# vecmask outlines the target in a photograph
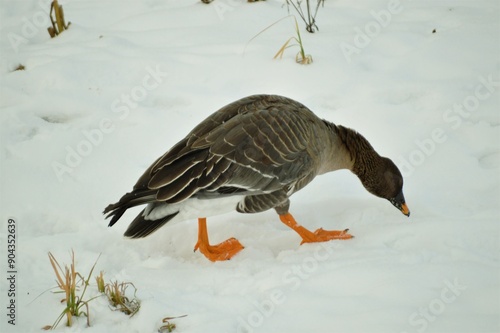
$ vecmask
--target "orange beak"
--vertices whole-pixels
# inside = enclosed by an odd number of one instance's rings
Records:
[[[401,206],[401,209],[400,209],[403,214],[409,217],[410,216],[410,212],[407,205],[405,204],[407,203],[403,203]]]

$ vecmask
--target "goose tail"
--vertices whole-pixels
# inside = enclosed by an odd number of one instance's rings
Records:
[[[117,202],[109,205],[104,209],[103,214],[107,214],[106,219],[112,217],[108,225],[110,227],[114,225],[121,217],[127,209],[137,206],[149,203],[155,201],[156,197],[156,193],[151,190],[134,190],[134,191],[127,193]]]
[[[147,236],[151,234],[157,230],[177,215],[179,212],[174,213],[154,220],[146,220],[144,212],[148,208],[146,208],[133,220],[123,235],[130,238],[142,238]]]

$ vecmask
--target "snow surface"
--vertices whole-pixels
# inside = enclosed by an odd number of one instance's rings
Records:
[[[283,20],[248,43],[258,32],[288,14],[281,0],[251,3],[241,0],[216,0],[207,6],[198,0],[137,0],[133,1],[91,0],[60,1],[72,26],[55,39],[48,38],[47,0],[1,1],[0,69],[2,268],[7,273],[7,219],[16,221],[17,251],[16,326],[7,324],[7,279],[1,277],[2,332],[40,332],[41,327],[53,323],[63,307],[60,294],[44,292],[57,285],[47,255],[50,250],[61,263],[69,264],[71,248],[75,251],[78,270],[86,275],[100,253],[95,273],[103,269],[106,280],[133,281],[143,306],[132,319],[111,310],[102,298],[90,303],[90,328],[82,317],[70,328],[59,325],[57,332],[157,332],[163,317],[188,315],[174,320],[177,332],[500,332],[500,199],[499,2],[495,0],[355,0],[327,0],[316,20],[321,31],[310,35],[299,22],[305,49],[315,59],[312,65],[295,64],[296,48],[288,49],[280,61],[271,58],[295,30],[292,19]],[[274,211],[253,215],[230,213],[208,220],[212,243],[236,236],[246,248],[230,261],[211,263],[193,249],[197,235],[196,220],[168,225],[142,241],[123,239],[122,234],[140,208],[131,210],[111,229],[100,212],[130,189],[145,169],[206,116],[229,102],[254,93],[281,94],[298,100],[326,119],[353,128],[364,134],[381,154],[392,158],[405,175],[405,195],[412,215],[408,219],[388,203],[367,193],[355,176],[345,170],[325,175],[292,197],[291,211],[306,228],[349,229],[356,239],[299,246],[300,238],[280,222]],[[20,63],[26,67],[24,71],[13,71]],[[97,294],[93,283],[88,296]]]

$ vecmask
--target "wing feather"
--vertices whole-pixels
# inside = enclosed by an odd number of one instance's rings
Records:
[[[243,194],[248,196],[241,211],[251,212],[271,208],[284,202],[294,189],[305,185],[316,175],[315,148],[309,143],[315,135],[315,126],[320,120],[303,105],[288,98],[270,95],[254,95],[229,104],[210,116],[194,128],[187,136],[154,162],[138,180],[132,192],[125,194],[118,203],[108,206],[105,212],[114,217],[110,224],[115,223],[128,208],[146,203],[154,204],[159,202],[178,203],[193,196],[208,197],[220,195]],[[132,228],[130,233],[134,235],[148,232],[167,222],[166,218],[150,229],[139,232]],[[139,217],[133,224],[137,226],[142,221]]]

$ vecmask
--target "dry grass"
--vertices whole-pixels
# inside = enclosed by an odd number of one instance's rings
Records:
[[[26,69],[24,65],[20,64],[19,65],[15,67],[13,71],[22,71]]]
[[[100,271],[100,273],[97,277],[96,275],[96,280],[97,288],[100,293],[105,293],[105,286],[104,275],[103,277],[104,272],[102,271]]]
[[[63,5],[59,5],[57,0],[53,0],[51,4],[49,16],[52,24],[53,25],[47,29],[51,37],[53,38],[57,36],[64,31],[68,29],[71,22],[65,23],[64,12],[62,6]]]
[[[324,0],[317,0],[316,8],[314,13],[312,13],[310,2],[310,0],[306,0],[306,12],[305,14],[302,8],[302,0],[289,0],[285,0],[289,10],[290,4],[294,8],[306,25],[306,31],[314,34],[315,30],[320,30],[316,24],[316,16],[318,12],[320,5],[324,5]]]
[[[297,45],[299,46],[300,50],[296,55],[296,62],[302,64],[311,64],[313,61],[312,56],[306,54],[303,45],[299,27],[296,18],[293,16],[295,23],[295,29],[297,36],[294,36],[288,39],[276,54],[273,59],[279,58],[277,57],[282,58],[286,49],[292,46]],[[289,45],[291,41],[294,41],[298,44],[293,44]]]
[[[104,291],[111,305],[118,311],[120,311],[130,316],[132,316],[138,312],[140,308],[140,302],[135,296],[137,290],[134,285],[130,282],[123,282],[119,283],[115,281],[105,285]],[[130,299],[126,294],[126,289],[131,286],[134,290],[134,297]]]
[[[300,64],[311,64],[313,61],[312,56],[305,53],[304,47],[297,20],[294,15],[289,15],[273,23],[258,33],[258,34],[251,38],[247,45],[256,38],[264,32],[280,22],[291,17],[293,18],[295,23],[294,28],[296,35],[289,38],[278,51],[275,55],[273,59],[282,58],[286,49],[295,46],[299,46],[300,49],[295,58],[296,62]],[[297,42],[291,44],[293,41]]]
[[[170,322],[170,320],[178,318],[186,317],[188,315],[181,315],[183,316],[171,317],[166,317],[162,319],[162,322],[163,324],[158,330],[159,333],[172,332],[176,327],[176,325],[175,324]]]
[[[104,273],[102,270],[95,278],[96,288],[100,294],[85,300],[85,295],[89,286],[92,275],[100,256],[98,257],[87,276],[85,277],[77,271],[74,251],[71,251],[71,261],[70,265],[61,266],[53,254],[49,252],[48,254],[50,263],[55,274],[58,291],[55,293],[62,293],[65,297],[60,301],[66,306],[52,325],[48,325],[42,328],[48,330],[55,329],[63,319],[66,319],[66,326],[73,326],[75,317],[85,316],[87,324],[90,327],[89,304],[94,299],[105,296],[108,300],[112,310],[119,311],[129,316],[135,315],[140,309],[140,302],[136,297],[137,290],[133,283],[113,281],[105,284]],[[177,326],[169,320],[184,317],[186,315],[177,317],[167,317],[162,320],[163,325],[157,330],[161,333],[172,332]],[[134,295],[130,295],[131,287]]]
[[[91,298],[87,300],[84,299],[91,276],[97,262],[98,258],[90,271],[87,278],[84,278],[76,269],[74,252],[72,250],[71,255],[71,263],[69,267],[66,265],[63,269],[52,253],[48,254],[50,262],[56,276],[56,281],[59,289],[65,296],[61,301],[61,303],[65,303],[65,307],[53,325],[48,325],[43,328],[46,329],[55,329],[60,322],[66,317],[66,326],[72,326],[74,317],[79,317],[83,314],[87,319],[87,325],[90,326],[89,311],[89,302],[95,299],[96,297]]]

